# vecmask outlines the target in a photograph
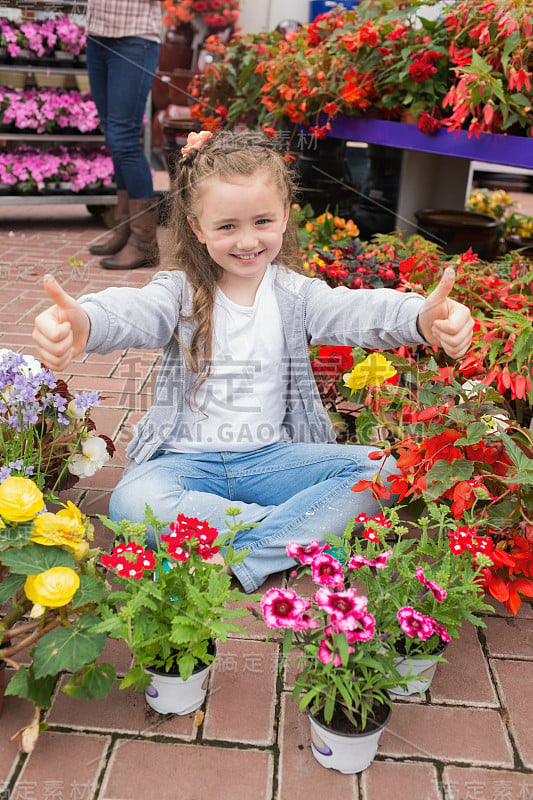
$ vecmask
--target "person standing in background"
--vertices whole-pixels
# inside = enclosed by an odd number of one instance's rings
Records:
[[[158,202],[154,192],[151,168],[143,149],[141,139],[142,124],[147,100],[158,64],[162,24],[162,16],[159,0],[88,0],[86,25],[87,31],[87,65],[91,92],[100,117],[105,139],[113,161],[117,191],[118,224],[106,241],[89,247],[91,254],[104,256],[100,263],[104,269],[124,270],[156,266],[159,258],[157,240]]]

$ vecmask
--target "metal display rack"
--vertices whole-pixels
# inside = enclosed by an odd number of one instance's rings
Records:
[[[108,207],[116,204],[116,196],[114,192],[79,193],[67,191],[63,193],[9,194],[0,196],[0,206],[80,204],[85,204],[91,213],[100,213]],[[77,134],[57,132],[47,133],[32,133],[25,130],[0,132],[0,142],[17,142],[45,147],[53,143],[67,144],[104,144],[104,137],[100,134]],[[18,3],[5,3],[0,6],[0,16],[7,10],[14,10],[27,16],[34,12],[43,12],[47,14],[78,14],[85,15],[86,7],[86,0],[72,0],[68,2],[58,2],[58,0],[18,0]],[[28,76],[43,74],[76,76],[87,75],[87,71],[81,66],[75,66],[70,63],[51,65],[47,62],[42,64],[36,63],[15,63],[0,63],[0,71],[4,73],[24,73]]]

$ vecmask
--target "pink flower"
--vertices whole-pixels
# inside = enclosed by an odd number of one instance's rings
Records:
[[[286,548],[287,555],[300,561],[300,563],[306,565],[311,563],[313,557],[319,554],[330,547],[328,544],[321,546],[317,540],[313,540],[306,546],[293,542],[289,543]]]
[[[345,591],[336,592],[326,587],[321,587],[316,592],[314,596],[316,602],[319,607],[331,616],[332,621],[339,630],[355,630],[358,625],[358,620],[366,614],[367,598],[364,596],[358,596],[355,589],[351,588]]]
[[[261,605],[263,617],[266,624],[272,628],[291,628],[301,630],[300,625],[304,624],[305,628],[310,627],[304,617],[311,605],[309,600],[299,597],[295,591],[289,589],[273,588],[266,592],[261,600]]]
[[[322,664],[327,664],[333,661],[333,665],[336,667],[340,666],[342,662],[339,651],[334,645],[331,635],[327,635],[325,639],[321,640],[317,655]],[[351,653],[355,652],[355,648],[348,646],[348,652]]]
[[[326,553],[320,553],[312,558],[311,563],[311,576],[314,583],[323,586],[332,586],[342,588],[344,584],[342,566],[339,561]]]
[[[411,607],[403,607],[397,612],[397,616],[400,623],[400,627],[405,634],[411,638],[417,637],[422,640],[430,639],[433,634],[437,633],[443,641],[449,641],[450,639],[445,627],[439,624],[431,617],[422,614]]]
[[[358,569],[364,566],[368,566],[372,568],[380,569],[387,567],[387,561],[393,554],[393,550],[389,550],[377,555],[374,559],[370,559],[360,554],[353,554],[346,566],[351,569]]]
[[[433,581],[426,578],[423,571],[422,567],[417,567],[415,571],[416,578],[430,590],[435,598],[438,602],[442,602],[446,598],[447,594],[446,590],[441,587],[440,585]]]

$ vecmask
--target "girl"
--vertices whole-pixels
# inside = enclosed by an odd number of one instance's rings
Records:
[[[315,384],[308,355],[308,345],[327,344],[384,348],[428,342],[441,345],[453,358],[463,354],[469,346],[473,325],[469,309],[448,298],[455,276],[450,269],[429,298],[387,290],[330,289],[325,282],[297,273],[297,241],[288,216],[294,189],[286,163],[266,138],[255,134],[191,134],[176,173],[173,227],[177,270],[161,272],[144,288],[111,288],[75,301],[48,275],[44,287],[55,304],[37,317],[33,336],[40,357],[50,368],[62,370],[80,351],[107,353],[115,349],[164,347],[153,406],[139,424],[128,448],[129,465],[111,497],[110,514],[113,519],[142,520],[147,502],[160,520],[174,520],[179,512],[206,519],[223,531],[226,507],[238,505],[243,522],[257,524],[237,536],[234,549],[250,551],[233,571],[246,592],[255,591],[269,575],[293,565],[284,548],[292,540],[304,545],[329,533],[341,534],[350,518],[364,512],[371,514],[379,510],[370,493],[352,493],[353,483],[376,473],[376,464],[367,458],[369,447],[338,445]],[[395,468],[393,459],[382,467],[384,479]]]

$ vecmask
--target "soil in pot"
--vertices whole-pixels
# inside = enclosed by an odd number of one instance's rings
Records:
[[[336,707],[331,721],[326,722],[322,710],[313,715],[319,723],[325,727],[329,728],[335,732],[346,735],[362,734],[363,733],[368,734],[382,727],[390,714],[390,707],[384,704],[376,707],[374,716],[367,716],[367,723],[365,728],[362,727],[359,716],[355,715],[356,720],[359,720],[359,725],[354,726],[341,708]]]

